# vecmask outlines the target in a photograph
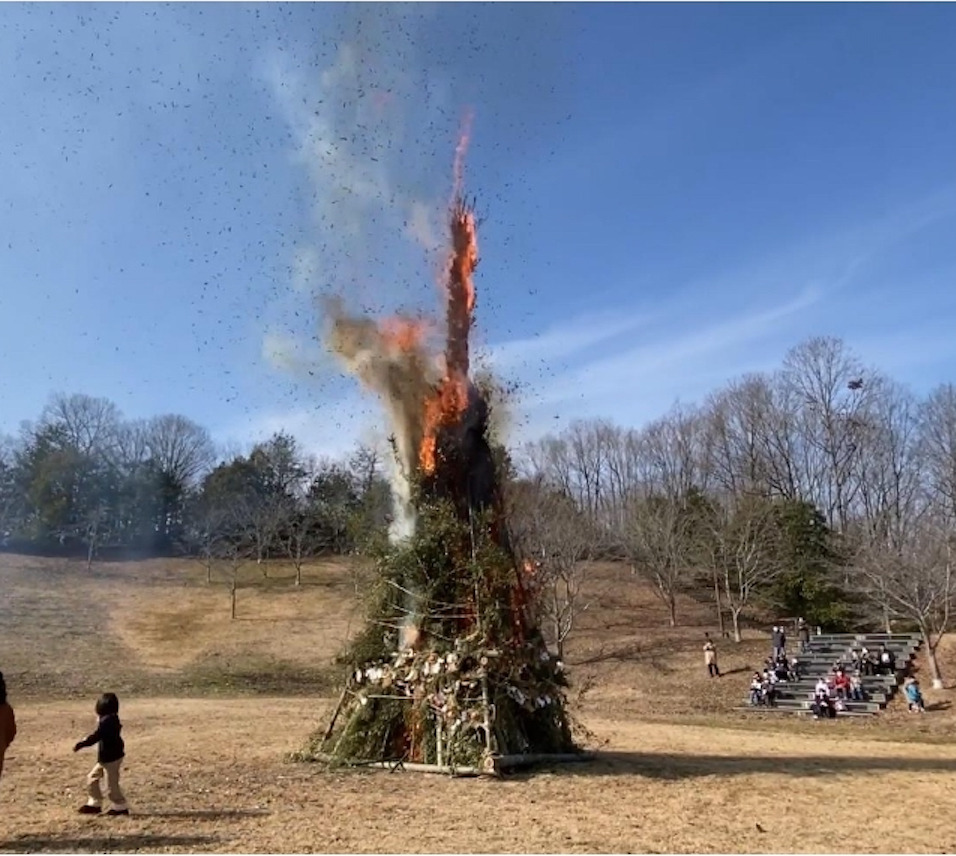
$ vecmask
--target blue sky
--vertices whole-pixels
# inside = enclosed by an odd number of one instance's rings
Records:
[[[956,375],[956,9],[950,4],[678,4],[543,5],[6,4],[0,6],[0,157],[5,192],[0,199],[0,433],[37,416],[53,391],[109,396],[129,418],[177,411],[205,424],[219,440],[241,443],[285,428],[316,452],[339,453],[383,423],[379,410],[321,348],[316,295],[339,293],[357,310],[439,311],[440,214],[450,192],[453,149],[464,112],[475,114],[465,179],[483,214],[477,336],[489,363],[522,389],[515,406],[514,442],[592,416],[637,426],[679,401],[692,402],[741,373],[775,368],[789,348],[812,334],[840,335],[861,357],[921,392]]]

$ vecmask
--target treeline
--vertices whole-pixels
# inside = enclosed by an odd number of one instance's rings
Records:
[[[109,557],[157,556],[184,553],[211,558],[289,556],[301,563],[302,558],[324,552],[346,552],[384,524],[388,511],[388,490],[377,454],[362,447],[346,462],[318,460],[302,453],[293,437],[282,433],[254,446],[248,454],[219,455],[207,430],[181,415],[165,415],[142,421],[125,421],[113,402],[84,395],[57,395],[34,423],[25,423],[17,439],[9,438],[0,444],[0,533],[5,548],[39,553]]]
[[[728,615],[737,633],[740,612],[759,602],[789,616],[799,616],[833,627],[866,619],[890,626],[896,619],[921,629],[932,654],[956,611],[956,576],[953,572],[956,514],[956,387],[944,383],[922,398],[874,369],[864,367],[840,340],[814,337],[791,350],[778,371],[739,378],[696,406],[680,406],[638,431],[599,421],[582,423],[525,447],[516,465],[523,478],[515,513],[522,539],[557,566],[564,559],[612,551],[650,581],[677,621],[676,594],[709,586],[720,616]],[[561,582],[565,605],[571,570]]]

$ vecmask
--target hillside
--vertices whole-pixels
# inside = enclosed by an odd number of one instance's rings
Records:
[[[123,697],[142,696],[329,695],[337,691],[339,673],[332,660],[362,621],[357,591],[361,589],[360,569],[342,558],[315,562],[303,568],[303,586],[294,586],[294,569],[283,563],[248,564],[240,573],[236,620],[230,619],[230,594],[221,575],[208,585],[199,563],[183,560],[100,563],[88,572],[83,562],[0,554],[0,665],[16,698],[54,699],[88,697],[110,687]],[[668,628],[665,610],[648,587],[619,565],[599,564],[592,567],[585,599],[589,603],[566,647],[574,710],[581,715],[612,710],[620,717],[740,725],[748,728],[813,727],[789,717],[736,712],[745,695],[750,672],[767,654],[767,634],[750,629],[739,646],[726,639],[718,643],[723,680],[709,680],[702,665],[701,644],[705,630],[716,636],[713,609],[688,597],[680,600],[678,628]],[[867,729],[924,737],[956,735],[956,712],[949,710],[949,691],[935,694],[925,689],[935,716],[913,720],[897,701],[880,719],[833,723],[834,728]],[[956,640],[946,640],[942,666],[951,680],[956,679]]]

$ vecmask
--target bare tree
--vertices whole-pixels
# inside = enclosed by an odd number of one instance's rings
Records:
[[[589,561],[594,558],[599,542],[594,528],[569,497],[550,488],[542,479],[513,484],[508,497],[511,537],[517,552],[523,559],[536,595],[538,609],[560,658],[564,657],[565,644],[579,616],[590,607],[590,601],[582,594],[589,572]]]
[[[925,642],[934,688],[943,689],[943,679],[937,656],[938,647],[942,639],[952,628],[953,617],[956,613],[956,575],[953,565],[955,540],[951,524],[940,516],[927,513],[900,537],[879,540],[875,537],[861,550],[856,562],[856,569],[862,593],[872,602],[916,624]]]
[[[730,502],[718,503],[712,507],[703,541],[703,550],[720,576],[736,642],[741,642],[740,615],[756,595],[773,583],[782,570],[778,555],[777,545],[778,527],[772,504],[763,499],[755,498],[745,500],[736,505]]]
[[[857,429],[868,420],[868,410],[880,385],[877,373],[865,368],[840,339],[818,337],[809,339],[791,350],[785,358],[781,379],[789,393],[800,406],[796,427],[799,436],[801,479],[805,487],[803,499],[811,501],[822,510],[831,528],[846,530],[859,487],[859,461],[862,452]]]
[[[109,455],[113,452],[122,416],[115,404],[107,399],[80,394],[67,395],[57,394],[52,399],[41,418],[41,423],[59,426],[67,442],[81,455],[88,456],[99,454]]]
[[[939,386],[931,393],[921,408],[920,431],[920,454],[925,463],[928,482],[934,500],[948,517],[956,521],[956,387],[952,382]]]
[[[215,459],[215,449],[207,429],[180,415],[168,414],[150,419],[141,429],[149,454],[156,462],[160,470],[183,489],[195,485],[199,479],[212,465]]]
[[[692,557],[695,545],[693,541],[695,522],[687,506],[678,500],[665,496],[653,495],[646,497],[633,497],[628,504],[626,522],[621,532],[621,545],[635,573],[651,583],[655,594],[667,608],[669,625],[677,626],[677,595],[687,584],[692,566]]]
[[[285,522],[280,534],[279,541],[286,556],[292,563],[295,570],[295,585],[300,587],[302,580],[302,568],[306,560],[315,555],[321,544],[321,528],[320,523],[313,509],[301,504],[297,508],[293,509]]]

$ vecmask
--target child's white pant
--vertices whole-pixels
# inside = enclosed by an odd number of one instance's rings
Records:
[[[103,796],[100,783],[105,774],[107,785],[108,798],[116,809],[127,809],[126,802],[119,783],[122,759],[119,760],[102,764],[98,762],[92,769],[87,777],[88,795],[87,805],[100,807],[103,801]]]

